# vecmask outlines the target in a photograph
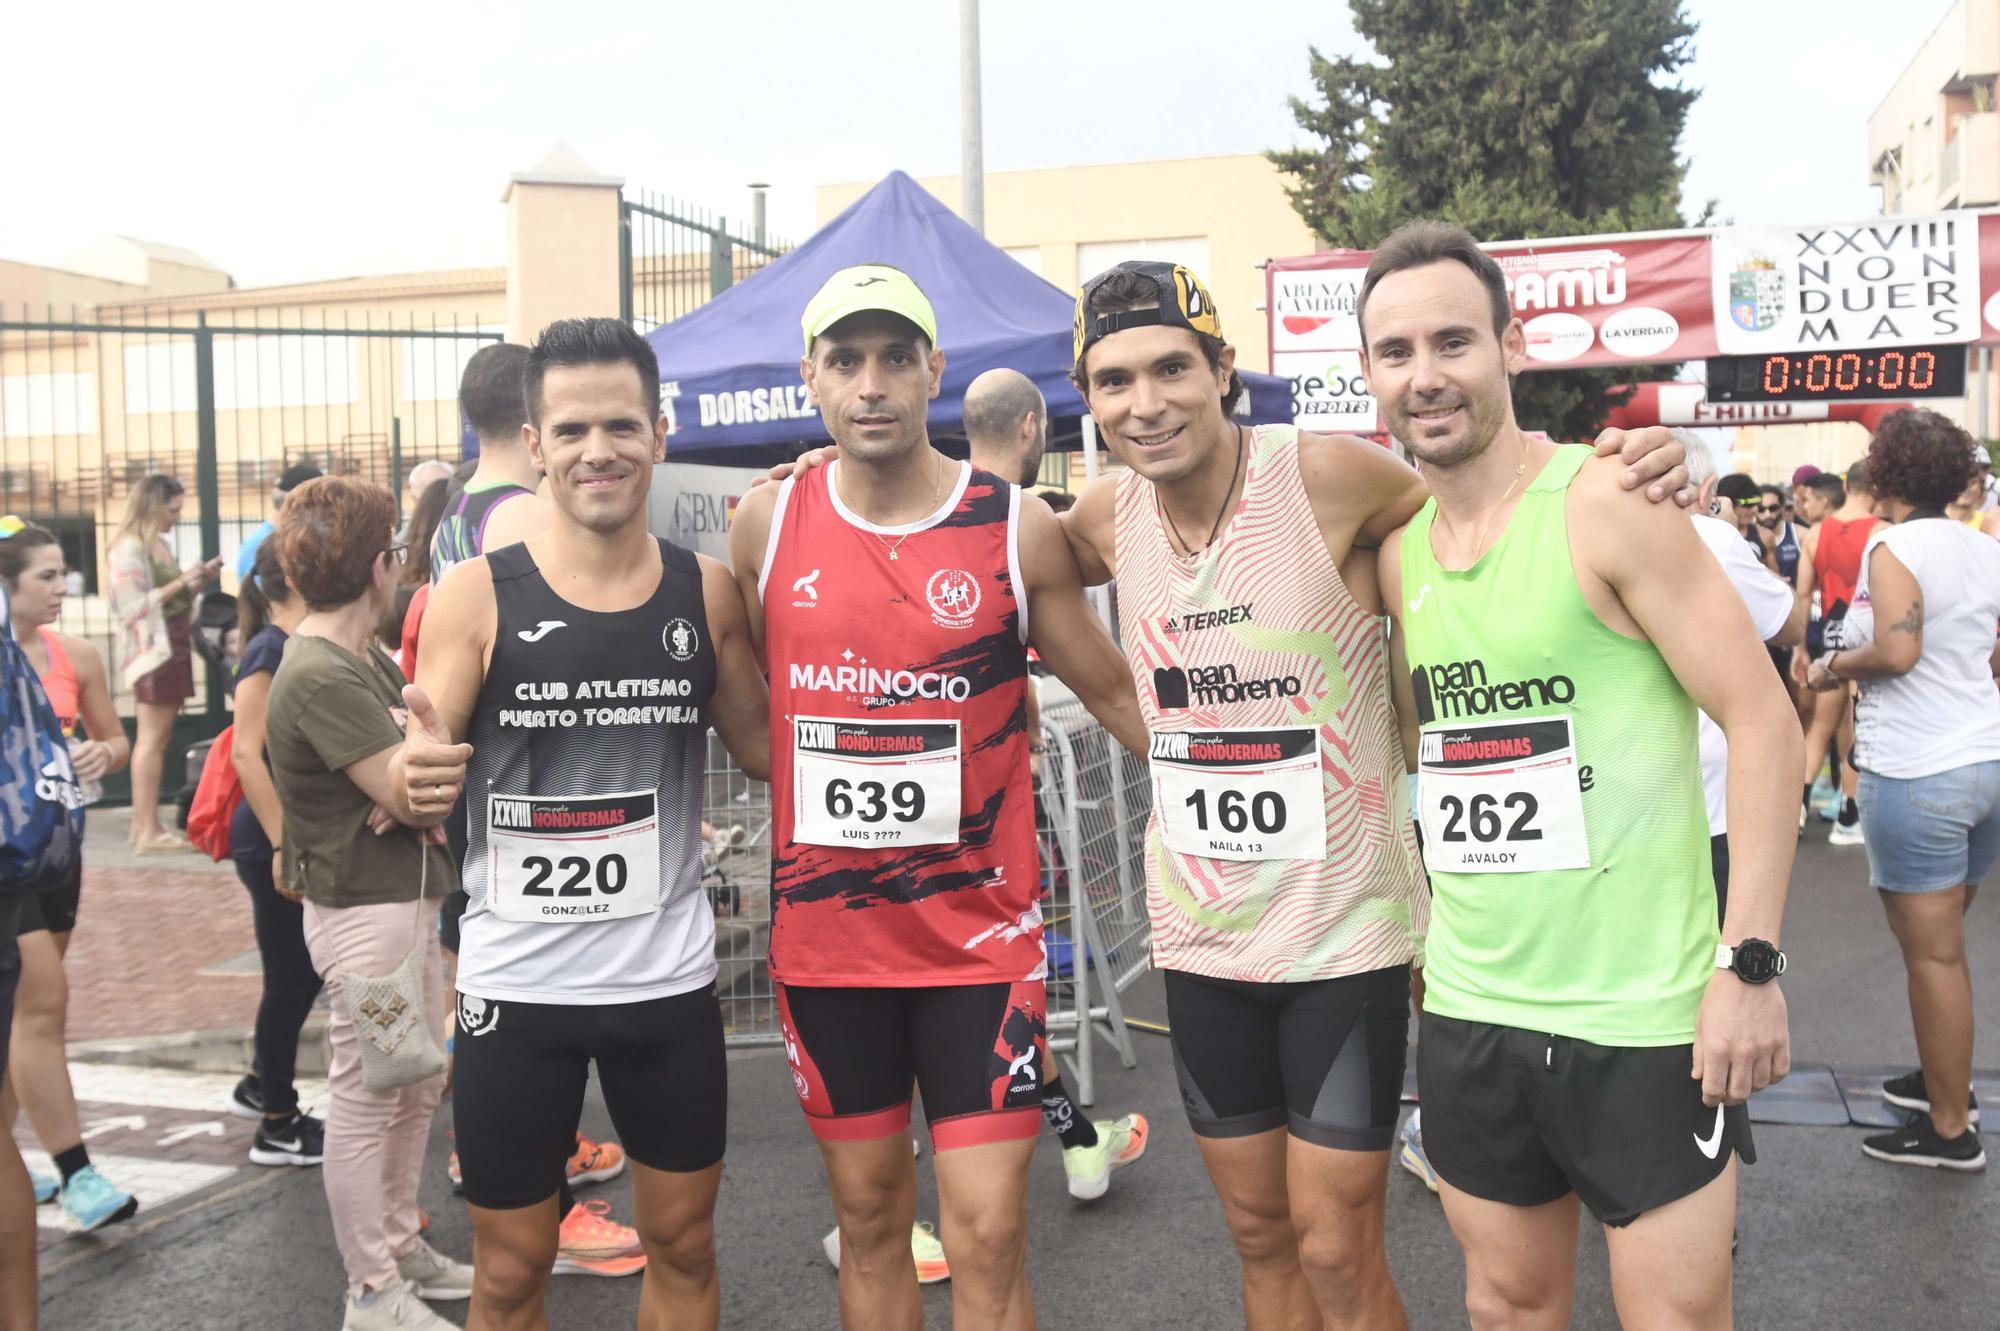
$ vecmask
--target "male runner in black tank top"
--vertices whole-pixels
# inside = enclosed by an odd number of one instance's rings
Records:
[[[720,1016],[713,989],[713,924],[698,894],[698,839],[701,721],[711,723],[747,775],[768,774],[767,692],[751,651],[744,605],[725,566],[659,541],[646,530],[646,494],[665,441],[654,354],[624,323],[598,319],[560,321],[546,330],[528,362],[529,448],[548,476],[551,528],[510,551],[465,562],[435,588],[418,671],[453,736],[472,735],[482,780],[468,802],[474,819],[456,1045],[458,1145],[479,1254],[468,1326],[486,1331],[545,1326],[541,1303],[558,1242],[554,1195],[592,1061],[633,1166],[637,1225],[648,1255],[639,1324],[713,1329],[720,1321],[712,1220],[721,1167],[726,1099]]]

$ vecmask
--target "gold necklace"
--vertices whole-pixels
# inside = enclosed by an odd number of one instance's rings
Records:
[[[888,557],[892,562],[899,559],[898,550],[913,532],[905,532],[898,536],[893,545],[871,526],[869,531],[888,553]],[[917,521],[921,521],[935,511],[944,471],[934,468],[934,485],[932,494],[923,514]]]
[[[1467,565],[1468,569],[1486,554],[1485,541],[1487,529],[1492,519],[1506,504],[1522,481],[1528,466],[1529,437],[1523,432],[1523,445],[1521,458],[1512,481],[1497,503],[1489,510],[1476,529],[1472,557]]]

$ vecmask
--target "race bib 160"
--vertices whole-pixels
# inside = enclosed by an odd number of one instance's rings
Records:
[[[1326,851],[1325,797],[1318,729],[1311,727],[1159,732],[1151,737],[1150,755],[1164,842],[1169,849],[1190,856],[1243,861],[1323,859]]]

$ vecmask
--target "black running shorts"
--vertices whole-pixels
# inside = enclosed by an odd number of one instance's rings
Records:
[[[632,1161],[657,1170],[694,1173],[724,1158],[727,1086],[720,1008],[712,984],[690,993],[626,1004],[562,1005],[486,1000],[459,994],[454,1045],[454,1125],[465,1196],[476,1207],[510,1209],[533,1205],[555,1195],[575,1146],[575,1133],[592,1061],[619,1141]]]
[[[22,935],[36,932],[67,933],[74,930],[79,910],[82,869],[82,862],[79,856],[72,858],[69,868],[58,883],[44,889],[29,890],[21,895],[21,913],[17,934]]]
[[[1692,1046],[1610,1047],[1564,1037],[1423,1013],[1417,1059],[1424,1151],[1439,1175],[1451,1186],[1479,1198],[1524,1207],[1546,1204],[1574,1191],[1604,1225],[1624,1226],[1646,1212],[1696,1192],[1723,1172],[1732,1149],[1748,1163],[1755,1159],[1746,1107],[1704,1107],[1700,1083],[1691,1078]]]
[[[1321,1147],[1362,1151],[1387,1150],[1396,1126],[1406,1056],[1410,990],[1410,966],[1401,966],[1319,981],[1276,983],[1219,979],[1171,970],[1164,972],[1172,1045],[1184,1107],[1195,1135],[1213,1138],[1242,1137],[1286,1126],[1294,1137]]]
[[[920,1088],[935,1150],[944,1150],[999,1141],[1034,1139],[1041,1123],[1042,1064],[1046,1041],[1044,981],[913,988],[843,988],[778,986],[778,1007],[795,1088],[814,1135],[823,1141],[870,1141],[906,1133],[910,1127],[912,1087]]]

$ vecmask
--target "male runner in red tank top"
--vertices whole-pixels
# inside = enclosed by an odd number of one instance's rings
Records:
[[[1819,589],[1821,613],[1819,622],[1809,626],[1808,642],[1793,655],[1793,681],[1803,683],[1810,653],[1819,653],[1826,627],[1842,619],[1855,594],[1863,550],[1877,522],[1865,462],[1856,462],[1847,472],[1844,501],[1811,529],[1808,548]],[[1844,760],[1853,747],[1853,685],[1811,695],[1814,707],[1806,733],[1800,829],[1805,829],[1812,788],[1832,746],[1842,793],[1841,809],[1828,838],[1831,845],[1860,845],[1863,838],[1856,799],[1858,772]]]
[[[772,682],[774,857],[771,962],[795,1087],[823,1152],[840,1232],[841,1319],[853,1331],[917,1329],[923,1321],[909,1239],[916,1179],[907,1141],[912,1083],[921,1088],[932,1132],[956,1327],[999,1330],[1034,1324],[1025,1273],[1026,1175],[1039,1125],[1045,970],[1027,762],[1024,655],[1029,642],[1126,747],[1142,753],[1146,737],[1125,663],[1086,605],[1071,553],[1049,508],[1003,479],[948,459],[929,443],[926,413],[944,372],[933,309],[913,280],[895,268],[872,264],[835,273],[807,307],[801,372],[842,460],[747,495],[731,529],[732,560]]]

